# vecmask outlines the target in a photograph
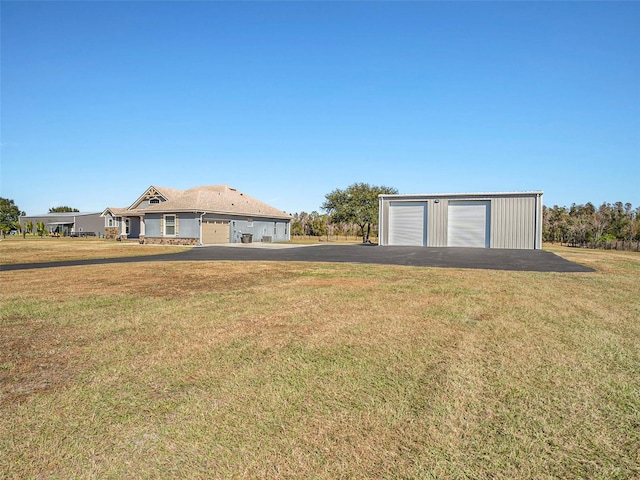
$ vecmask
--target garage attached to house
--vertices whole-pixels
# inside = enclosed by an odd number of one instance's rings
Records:
[[[203,219],[202,224],[202,244],[222,244],[230,242],[230,222],[223,220]]]
[[[142,243],[186,245],[200,245],[238,243],[248,240],[255,242],[281,242],[290,240],[290,229],[291,215],[284,212],[226,185],[211,185],[192,188],[184,191],[170,188],[151,186],[127,208],[106,208],[101,215],[104,219],[106,238],[121,239],[137,238]]]
[[[542,247],[542,191],[522,192],[445,194],[394,195],[379,195],[379,245],[491,248],[524,249],[538,249]]]

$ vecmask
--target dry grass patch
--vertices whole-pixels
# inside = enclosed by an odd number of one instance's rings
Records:
[[[125,257],[182,252],[186,247],[173,246],[145,245],[129,242],[118,242],[109,240],[86,238],[75,238],[65,237],[61,238],[47,237],[42,238],[36,237],[12,237],[0,240],[0,264],[36,263],[54,261]]]
[[[584,260],[604,266],[597,274],[556,274],[331,264],[205,262],[93,266],[1,273],[0,368],[0,470],[8,478],[155,478],[634,478],[640,475],[640,331],[636,260],[614,255],[605,260],[595,257]]]

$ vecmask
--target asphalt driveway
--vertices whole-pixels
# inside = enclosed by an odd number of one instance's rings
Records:
[[[466,268],[520,271],[555,272],[594,272],[591,268],[569,261],[551,252],[540,250],[526,250],[459,248],[413,247],[361,245],[311,245],[265,244],[233,244],[229,245],[195,247],[180,253],[148,256],[70,261],[47,262],[26,264],[4,265],[0,266],[0,271],[8,271],[43,268],[121,263],[181,261],[262,261],[327,262],[414,266],[421,267]]]

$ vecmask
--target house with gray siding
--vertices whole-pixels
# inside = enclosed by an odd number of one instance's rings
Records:
[[[522,192],[433,194],[389,195],[384,194],[379,196],[379,246],[400,245],[446,247],[502,248],[507,249],[542,249],[542,191]]]
[[[210,244],[235,243],[244,241],[263,242],[289,241],[291,216],[284,212],[226,185],[199,186],[185,191],[170,188],[151,186],[127,208],[106,208],[102,214],[107,238],[120,239],[139,239],[140,243],[157,244],[204,245]]]

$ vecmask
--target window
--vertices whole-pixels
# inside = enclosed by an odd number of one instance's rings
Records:
[[[176,235],[176,216],[174,215],[165,215],[164,218],[164,235],[167,236],[172,236]]]
[[[254,226],[253,224],[253,220],[252,218],[248,218],[247,221],[247,227],[250,228],[248,227],[252,227]]]
[[[125,220],[125,231],[126,235],[129,235],[130,233],[130,220],[131,219],[127,218]]]
[[[149,204],[159,204],[160,202],[161,201],[157,198],[153,198],[149,200]]]
[[[274,222],[274,226],[273,231],[274,236],[278,235],[277,234],[277,222]]]

